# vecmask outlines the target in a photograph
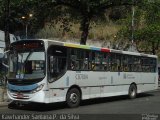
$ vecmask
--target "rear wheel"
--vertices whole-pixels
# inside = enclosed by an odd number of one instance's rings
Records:
[[[136,85],[132,84],[131,84],[129,88],[129,92],[128,95],[129,93],[129,98],[132,99],[136,98],[137,94],[137,89]]]
[[[80,92],[77,88],[73,88],[69,90],[67,94],[66,99],[67,104],[70,108],[77,107],[79,106],[81,98]]]

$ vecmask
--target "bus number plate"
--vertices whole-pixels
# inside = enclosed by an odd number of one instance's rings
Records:
[[[17,94],[17,98],[23,98],[23,94],[19,93]]]

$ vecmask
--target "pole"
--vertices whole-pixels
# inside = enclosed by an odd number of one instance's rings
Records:
[[[132,39],[131,37],[132,41],[132,45],[134,41],[134,21],[135,9],[133,4],[132,9]]]
[[[26,22],[26,40],[28,37],[28,24]]]

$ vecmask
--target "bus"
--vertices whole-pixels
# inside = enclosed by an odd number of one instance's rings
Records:
[[[137,97],[135,96],[139,93],[150,91],[158,88],[158,76],[157,57],[156,55],[152,55],[119,50],[83,45],[44,39],[40,39],[34,40],[23,40],[14,42],[10,45],[9,58],[9,68],[7,76],[8,82],[7,89],[8,87],[7,93],[10,99],[14,101],[26,103],[31,102],[41,103],[45,103],[66,102],[69,107],[78,107],[82,99],[83,100],[97,98],[107,97],[111,96],[128,95],[132,99]]]

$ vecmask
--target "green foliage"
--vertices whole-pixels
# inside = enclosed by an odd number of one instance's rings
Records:
[[[160,37],[160,21],[159,23],[160,15],[160,0],[142,0],[135,8],[134,22],[133,33],[134,37],[134,41],[139,44],[142,43],[145,45],[146,45],[146,49],[148,47],[148,49],[149,50],[153,52],[155,55],[155,52],[159,49]],[[132,31],[131,24],[132,18],[132,14],[131,11],[129,16],[123,20],[123,24],[126,26],[123,26],[121,30],[118,33],[118,37],[122,39],[126,39],[131,40]],[[152,47],[149,47],[148,46],[149,44]],[[143,47],[144,49],[144,46]]]
[[[89,32],[90,25],[91,21],[93,21],[99,19],[104,18],[105,14],[104,14],[106,9],[107,9],[123,5],[131,5],[136,4],[131,0],[100,0],[53,0],[54,3],[57,4],[66,6],[75,10],[80,13],[79,15],[80,25],[81,23],[80,29],[82,32],[81,36],[81,40],[80,43],[82,44],[86,44],[86,42]]]
[[[18,31],[24,31],[24,26],[28,21],[29,27],[29,34],[36,34],[40,30],[47,24],[50,23],[48,27],[56,27],[57,24],[60,24],[59,29],[61,32],[61,37],[67,33],[71,34],[75,32],[71,30],[73,24],[72,23],[76,24],[80,23],[81,37],[81,43],[85,45],[88,35],[90,39],[95,36],[92,30],[91,22],[95,22],[96,24],[101,23],[105,24],[111,20],[116,21],[120,25],[124,26],[118,33],[117,38],[126,39],[131,40],[131,23],[132,15],[131,10],[131,5],[136,5],[135,9],[136,9],[134,21],[134,39],[138,41],[142,40],[151,42],[156,41],[158,44],[159,38],[158,34],[159,26],[160,11],[159,8],[160,4],[160,0],[137,0],[123,0],[66,0],[11,0],[10,9],[10,32],[15,33]],[[0,0],[1,4],[0,5],[0,27],[3,31],[4,27],[4,23],[3,23],[5,15],[4,14],[4,7],[5,3],[4,0]],[[33,13],[33,17],[26,20],[25,21],[21,19],[22,15],[27,17],[29,13]],[[90,34],[89,31],[93,33]]]
[[[46,23],[50,22],[54,24],[51,25],[55,25],[59,20],[60,19],[65,19],[62,21],[66,21],[67,16],[67,20],[75,22],[81,24],[80,29],[82,32],[81,39],[84,45],[86,42],[89,30],[90,24],[91,21],[95,21],[99,20],[104,21],[105,19],[106,8],[108,11],[108,9],[122,5],[129,5],[133,4],[132,0],[81,0],[32,0],[11,0],[10,9],[10,32],[14,33],[16,31],[23,31],[24,29],[24,24],[26,24],[26,22],[21,19],[22,16],[26,16],[30,13],[34,14],[34,15],[31,20],[29,20],[30,27],[29,28],[30,33],[34,34],[38,32],[40,29],[44,27]],[[63,23],[64,31],[69,31],[69,27],[70,25],[66,22]],[[0,20],[4,21],[4,13],[2,12]],[[118,15],[117,13],[111,12],[115,15],[110,17],[114,17]],[[0,28],[3,29],[4,24],[1,24]],[[2,8],[2,4],[1,3],[0,8],[1,9]]]
[[[137,40],[140,40],[152,42],[156,42],[160,41],[160,24],[151,24],[143,28],[136,31],[135,34]]]

